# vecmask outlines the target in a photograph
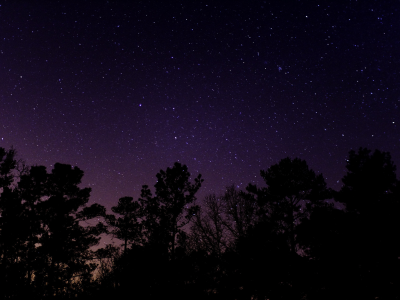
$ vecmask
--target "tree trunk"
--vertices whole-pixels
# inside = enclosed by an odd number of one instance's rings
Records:
[[[172,241],[171,257],[172,262],[174,260],[175,256],[174,257],[175,253],[175,238],[176,230],[176,226],[175,222],[173,226]]]
[[[126,231],[125,236],[124,251],[124,256],[126,254],[127,246],[127,233]]]
[[[294,212],[293,207],[290,207],[289,218],[289,223],[290,221],[289,228],[289,235],[290,249],[293,255],[294,252],[295,254],[296,249],[295,245],[294,228]]]

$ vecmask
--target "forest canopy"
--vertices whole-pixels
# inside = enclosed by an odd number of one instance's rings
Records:
[[[265,186],[248,185],[245,190],[240,190],[231,185],[222,195],[210,194],[203,199],[196,198],[203,181],[202,175],[192,178],[187,166],[178,162],[156,174],[154,189],[143,183],[139,199],[128,196],[116,200],[110,214],[99,204],[89,204],[91,189],[80,186],[85,172],[76,166],[56,163],[51,171],[42,166],[27,166],[17,158],[17,150],[0,148],[0,275],[2,284],[0,296],[5,299],[66,299],[71,298],[94,299],[127,295],[141,299],[158,299],[168,297],[181,299],[399,299],[400,281],[400,226],[398,216],[400,209],[400,183],[396,176],[396,167],[389,153],[362,148],[349,152],[342,188],[338,191],[328,188],[321,173],[317,175],[301,158],[285,158],[259,173]],[[103,234],[109,235],[121,241],[120,248],[110,244],[96,249]],[[341,203],[344,209],[336,209],[335,202]]]

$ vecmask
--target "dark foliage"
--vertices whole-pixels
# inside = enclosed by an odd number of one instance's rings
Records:
[[[91,279],[91,274],[95,267],[91,247],[98,243],[100,234],[105,232],[105,227],[100,223],[94,226],[82,226],[80,223],[96,217],[105,215],[105,208],[97,204],[86,206],[89,199],[90,189],[78,187],[84,172],[78,168],[56,163],[51,173],[47,173],[46,168],[39,166],[32,167],[26,172],[18,172],[18,163],[15,159],[15,151],[11,150],[7,152],[1,148],[0,152],[5,154],[0,162],[2,189],[0,200],[0,254],[1,260],[0,271],[3,287],[0,292],[3,298],[10,298],[19,299],[25,295],[38,298],[51,297],[70,297],[83,293],[83,288]],[[15,182],[16,175],[19,181]]]
[[[110,233],[124,242],[124,252],[128,251],[127,250],[128,242],[131,244],[140,242],[142,238],[141,235],[141,225],[139,222],[138,218],[140,218],[140,206],[138,202],[133,201],[133,197],[124,197],[119,199],[117,206],[112,207],[112,211],[117,214],[122,216],[117,218],[116,219],[115,215],[106,215],[106,222],[113,228]]]
[[[229,186],[223,196],[208,195],[200,207],[194,202],[202,181],[200,174],[191,182],[187,167],[179,163],[158,173],[154,196],[147,184],[143,186],[140,198],[122,197],[112,209],[115,214],[107,215],[105,208],[98,204],[88,205],[90,189],[79,187],[84,171],[70,165],[56,164],[50,174],[43,166],[27,167],[17,160],[15,150],[0,149],[0,265],[1,299],[66,299],[70,298],[89,299],[129,298],[140,299],[316,299],[399,299],[400,281],[400,227],[398,216],[400,209],[400,185],[389,153],[360,148],[358,152],[350,151],[342,189],[336,193],[328,189],[322,175],[316,175],[303,160],[286,158],[261,173],[266,185],[263,189],[250,184],[245,192]],[[91,250],[105,232],[122,241],[122,249],[109,245],[95,251]],[[334,200],[347,206],[345,210],[335,209]],[[95,218],[100,221],[89,222]],[[333,198],[329,203],[324,200]]]
[[[330,191],[327,187],[322,175],[316,175],[314,171],[310,170],[306,162],[297,158],[294,159],[286,158],[281,160],[278,164],[272,166],[266,171],[261,171],[260,173],[268,187],[259,189],[250,185],[247,190],[256,195],[259,208],[259,215],[261,219],[269,221],[274,226],[275,231],[284,233],[287,237],[288,244],[293,253],[297,252],[296,230],[298,225],[302,219],[307,218],[314,207],[320,205],[322,201],[330,197]]]

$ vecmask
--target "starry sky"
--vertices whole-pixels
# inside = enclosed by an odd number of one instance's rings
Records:
[[[396,1],[233,1],[229,4],[218,1],[12,1],[2,0],[0,7],[0,146],[8,149],[13,145],[28,165],[46,165],[50,169],[57,162],[76,165],[85,172],[82,185],[92,187],[91,202],[101,203],[109,209],[123,196],[139,197],[142,184],[155,185],[156,173],[178,161],[187,165],[192,175],[202,174],[205,181],[198,194],[200,199],[210,193],[221,193],[227,185],[234,184],[243,190],[249,182],[263,185],[259,172],[287,157],[304,159],[313,170],[323,174],[329,187],[339,190],[349,150],[364,147],[390,152],[395,163],[400,164],[400,75],[400,3]]]

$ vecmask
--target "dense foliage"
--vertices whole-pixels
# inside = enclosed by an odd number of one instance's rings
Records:
[[[16,159],[16,150],[0,148],[0,299],[7,299],[63,299],[72,298],[93,299],[123,296],[140,299],[371,299],[400,299],[400,227],[398,216],[400,209],[400,184],[396,177],[396,168],[389,153],[360,148],[358,152],[350,151],[342,187],[339,192],[328,189],[323,177],[310,169],[304,160],[287,158],[259,173],[265,182],[264,188],[249,184],[245,191],[237,190],[234,186],[228,187],[223,195],[211,194],[197,202],[196,195],[203,181],[201,175],[191,179],[187,166],[177,163],[157,174],[153,193],[148,185],[143,185],[140,198],[122,197],[112,209],[113,214],[107,215],[104,207],[97,204],[88,205],[91,189],[79,187],[84,173],[77,167],[57,163],[49,173],[44,166],[28,167]],[[103,233],[121,240],[121,249],[110,245],[93,251]],[[335,209],[334,202],[341,203],[346,209]]]

